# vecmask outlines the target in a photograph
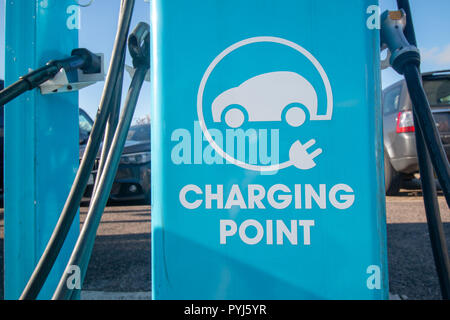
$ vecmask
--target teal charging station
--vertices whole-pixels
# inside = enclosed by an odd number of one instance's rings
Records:
[[[5,186],[4,190],[5,222],[4,259],[5,299],[18,299],[33,271],[51,235],[68,194],[79,163],[78,96],[76,92],[69,93],[42,95],[37,89],[26,93],[5,106]],[[74,16],[72,8],[77,4],[74,0],[55,0],[33,1],[12,0],[6,1],[5,20],[6,45],[5,64],[5,86],[12,84],[21,76],[43,65],[51,60],[70,56],[71,50],[78,47],[78,29],[70,27]],[[39,297],[41,299],[50,299],[63,272],[79,232],[79,217],[74,222],[61,252]]]
[[[388,299],[388,289],[380,85],[380,49],[379,29],[367,28],[368,8],[379,3],[374,0],[344,2],[329,0],[244,0],[213,1],[153,0],[152,5],[152,193],[152,291],[153,299]]]
[[[380,77],[380,37],[378,28],[369,28],[367,22],[378,0],[361,0],[350,3],[330,0],[244,0],[212,1],[152,0],[151,4],[152,160],[152,295],[157,299],[388,299],[388,287]],[[78,100],[76,92],[43,95],[35,89],[5,105],[5,299],[18,299],[45,248],[61,212],[75,176],[79,161]],[[77,0],[17,1],[6,1],[6,86],[52,59],[67,57],[78,45]],[[76,216],[65,244],[38,298],[50,299],[65,268],[79,232],[79,220]]]

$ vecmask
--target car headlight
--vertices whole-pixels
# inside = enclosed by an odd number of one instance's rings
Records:
[[[151,158],[151,152],[139,152],[141,153],[128,154],[122,155],[120,161],[121,164],[141,164],[145,163],[150,162]]]

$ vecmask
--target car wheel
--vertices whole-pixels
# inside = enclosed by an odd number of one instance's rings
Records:
[[[232,128],[239,128],[243,124],[245,120],[245,116],[243,112],[238,108],[231,108],[226,112],[225,117],[225,121],[228,126]]]
[[[385,152],[384,156],[385,178],[385,185],[386,195],[391,196],[397,195],[399,193],[401,182],[401,175],[397,172],[395,170],[392,166],[390,162],[388,157]]]
[[[289,125],[293,127],[298,127],[302,125],[303,125],[306,120],[306,114],[304,110],[302,108],[298,107],[292,107],[286,111],[286,120]]]

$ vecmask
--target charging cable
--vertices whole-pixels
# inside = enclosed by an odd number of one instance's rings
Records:
[[[20,298],[21,299],[36,299],[50,272],[58,256],[73,222],[78,209],[91,173],[93,168],[105,129],[108,118],[115,103],[114,98],[118,82],[119,74],[124,67],[123,63],[123,57],[126,51],[127,39],[129,31],[135,0],[122,0],[116,37],[111,59],[110,65],[96,118],[78,171],[68,197],[59,218],[55,228],[44,252],[41,257]]]
[[[381,31],[381,39],[382,45],[388,47],[390,52],[390,64],[398,73],[404,75],[413,106],[413,113],[415,126],[416,143],[425,209],[427,217],[427,222],[434,259],[443,299],[450,300],[450,265],[448,251],[439,209],[434,174],[434,170],[442,188],[448,206],[450,206],[450,167],[444,150],[441,141],[422,82],[420,70],[420,54],[418,49],[408,0],[397,0],[399,11],[387,11],[382,14],[381,19],[382,24]]]

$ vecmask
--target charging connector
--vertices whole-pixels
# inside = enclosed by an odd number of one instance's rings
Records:
[[[389,48],[390,54],[389,62],[394,69],[400,74],[404,74],[404,66],[411,63],[417,66],[420,66],[420,54],[417,48],[409,43],[404,34],[404,30],[406,26],[406,15],[403,9],[396,11],[386,11],[382,14],[381,19],[382,26],[381,31],[381,41],[385,47]]]
[[[72,52],[70,57],[59,60],[51,60],[44,66],[38,69],[32,71],[24,76],[20,77],[18,81],[1,91],[0,92],[0,105],[3,105],[14,99],[27,91],[40,87],[41,87],[41,93],[58,92],[58,89],[53,88],[50,90],[42,90],[47,82],[62,74],[64,75],[63,80],[56,81],[56,86],[59,87],[70,85],[69,81],[66,74],[71,71],[78,70],[86,75],[99,74],[103,72],[102,62],[103,60],[101,55],[97,55],[86,49],[74,49]],[[71,88],[80,88],[80,87],[72,84]]]
[[[420,70],[420,57],[411,16],[411,10],[408,0],[396,0],[400,11],[385,11],[381,17],[381,42],[382,48],[388,48],[390,52],[390,65],[399,73],[404,75],[413,106],[413,112],[417,152],[419,164],[424,202],[431,245],[443,299],[450,299],[450,261],[438,203],[434,175],[435,171],[441,186],[448,205],[450,207],[450,168],[423,86]]]

